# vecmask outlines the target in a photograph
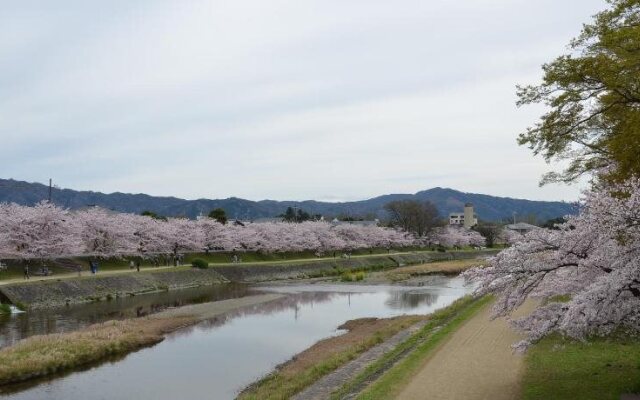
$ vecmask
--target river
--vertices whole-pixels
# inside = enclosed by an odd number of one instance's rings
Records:
[[[199,399],[233,399],[242,388],[270,372],[273,368],[321,339],[344,333],[336,328],[348,320],[366,317],[390,317],[405,314],[427,314],[450,304],[470,291],[461,278],[432,277],[422,286],[322,284],[283,285],[249,287],[237,286],[233,294],[220,292],[220,288],[203,289],[203,295],[217,290],[217,299],[239,297],[256,292],[278,292],[287,295],[282,299],[252,307],[248,310],[232,313],[171,334],[164,341],[121,358],[45,380],[4,388],[0,395],[1,399],[30,400],[64,399],[69,400],[134,399],[174,400],[178,398]],[[71,327],[75,318],[66,315],[63,325]],[[87,315],[77,310],[74,315]],[[82,317],[83,324],[90,320]]]

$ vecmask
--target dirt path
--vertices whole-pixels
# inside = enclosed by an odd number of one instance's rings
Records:
[[[409,400],[421,399],[438,400],[452,400],[456,399],[475,400],[497,400],[518,399],[520,392],[520,380],[523,368],[523,355],[513,354],[510,346],[521,338],[504,319],[489,320],[491,305],[487,305],[455,332],[431,356],[422,368],[399,395],[396,399]],[[516,315],[525,315],[533,310],[536,304],[534,301],[528,301],[517,311]]]

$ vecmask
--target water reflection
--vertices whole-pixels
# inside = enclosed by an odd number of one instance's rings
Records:
[[[437,302],[438,296],[437,294],[412,291],[391,291],[388,298],[384,304],[393,309],[404,310],[409,310],[417,308],[422,305],[430,306]]]

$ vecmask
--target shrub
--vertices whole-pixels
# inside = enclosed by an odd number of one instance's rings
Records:
[[[193,267],[200,269],[204,269],[208,268],[208,263],[207,261],[200,258],[194,258],[191,263]]]
[[[0,314],[10,314],[11,312],[10,306],[7,304],[0,304]]]
[[[341,281],[346,282],[350,282],[354,281],[354,279],[353,275],[349,272],[344,272],[341,276]]]
[[[356,273],[350,272],[343,272],[341,276],[341,281],[346,282],[362,281],[365,277],[365,272],[361,271],[359,272],[354,272]]]

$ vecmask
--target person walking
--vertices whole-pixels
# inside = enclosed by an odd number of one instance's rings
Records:
[[[137,260],[135,265],[138,273],[139,272],[140,272],[141,263],[140,260]]]
[[[30,278],[29,267],[30,266],[26,265],[24,267],[24,279],[29,280]]]

